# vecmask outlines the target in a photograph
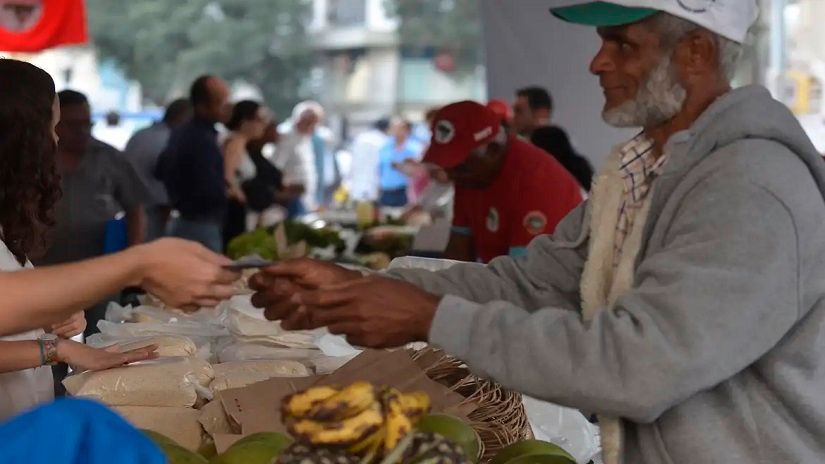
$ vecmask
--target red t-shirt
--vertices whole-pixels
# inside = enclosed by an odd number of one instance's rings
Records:
[[[485,189],[470,189],[456,188],[454,209],[453,232],[472,235],[476,256],[485,263],[496,257],[510,254],[511,250],[526,247],[532,239],[539,235],[553,233],[558,223],[583,200],[578,183],[567,170],[550,155],[538,148],[511,136],[503,168],[498,177]]]

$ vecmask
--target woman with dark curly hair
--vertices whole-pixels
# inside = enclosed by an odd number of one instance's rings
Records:
[[[51,399],[53,386],[49,365],[64,361],[80,369],[103,369],[154,357],[154,346],[124,353],[95,349],[68,339],[84,330],[83,316],[75,311],[126,286],[139,285],[173,305],[213,305],[232,294],[231,284],[238,275],[223,268],[229,261],[193,243],[170,239],[136,247],[122,253],[70,265],[32,269],[29,257],[43,250],[49,229],[54,225],[53,206],[60,196],[58,176],[55,169],[56,135],[54,129],[59,121],[60,113],[53,80],[42,70],[28,63],[0,58],[0,294],[0,334],[8,335],[0,338],[0,421],[34,405]]]

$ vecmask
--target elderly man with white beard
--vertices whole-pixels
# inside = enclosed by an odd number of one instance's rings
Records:
[[[254,302],[289,329],[326,327],[359,345],[384,348],[422,339],[465,361],[474,372],[530,395],[598,415],[605,464],[772,463],[816,463],[825,457],[825,233],[825,172],[822,160],[790,112],[759,86],[731,89],[730,81],[747,32],[757,15],[756,0],[613,0],[584,3],[552,10],[562,20],[596,27],[603,44],[590,65],[605,94],[604,120],[618,127],[642,127],[638,136],[616,148],[595,183],[591,199],[561,222],[554,235],[534,239],[525,258],[498,258],[486,266],[462,263],[440,272],[405,270],[372,277],[309,260],[291,261],[265,270],[254,278]]]

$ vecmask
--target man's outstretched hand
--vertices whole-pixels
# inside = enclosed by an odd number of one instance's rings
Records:
[[[298,259],[284,262],[262,270],[250,280],[250,287],[256,291],[251,300],[256,307],[264,308],[266,319],[279,320],[285,330],[307,330],[328,326],[331,333],[346,335],[348,340],[355,345],[378,348],[399,346],[410,342],[427,340],[428,335],[440,298],[403,281],[377,276],[364,277],[358,272],[349,270],[333,264],[309,259]]]
[[[350,343],[363,347],[380,348],[397,347],[411,342],[427,340],[431,325],[441,298],[426,292],[406,282],[379,276],[372,276],[297,293],[291,300],[302,309],[308,328],[328,327],[330,333],[345,335]]]
[[[338,284],[359,279],[363,276],[358,271],[352,271],[330,263],[304,258],[281,262],[268,268],[263,269],[250,279],[249,285],[256,292],[252,298],[253,305],[260,308],[264,308],[265,317],[270,320],[280,320],[284,328],[288,330],[300,330],[307,329],[308,322],[305,318],[305,309],[291,300],[293,296],[302,291],[317,289],[322,286]]]

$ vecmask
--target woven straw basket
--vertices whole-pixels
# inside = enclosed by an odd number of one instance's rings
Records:
[[[534,438],[520,394],[506,389],[489,380],[478,377],[471,373],[465,364],[461,361],[433,348],[429,347],[412,353],[413,359],[417,361],[427,360],[422,366],[428,376],[435,381],[447,386],[464,397],[468,403],[477,405],[476,409],[468,414],[470,424],[476,431],[481,439],[483,450],[481,463],[489,462],[502,448],[519,441]]]

